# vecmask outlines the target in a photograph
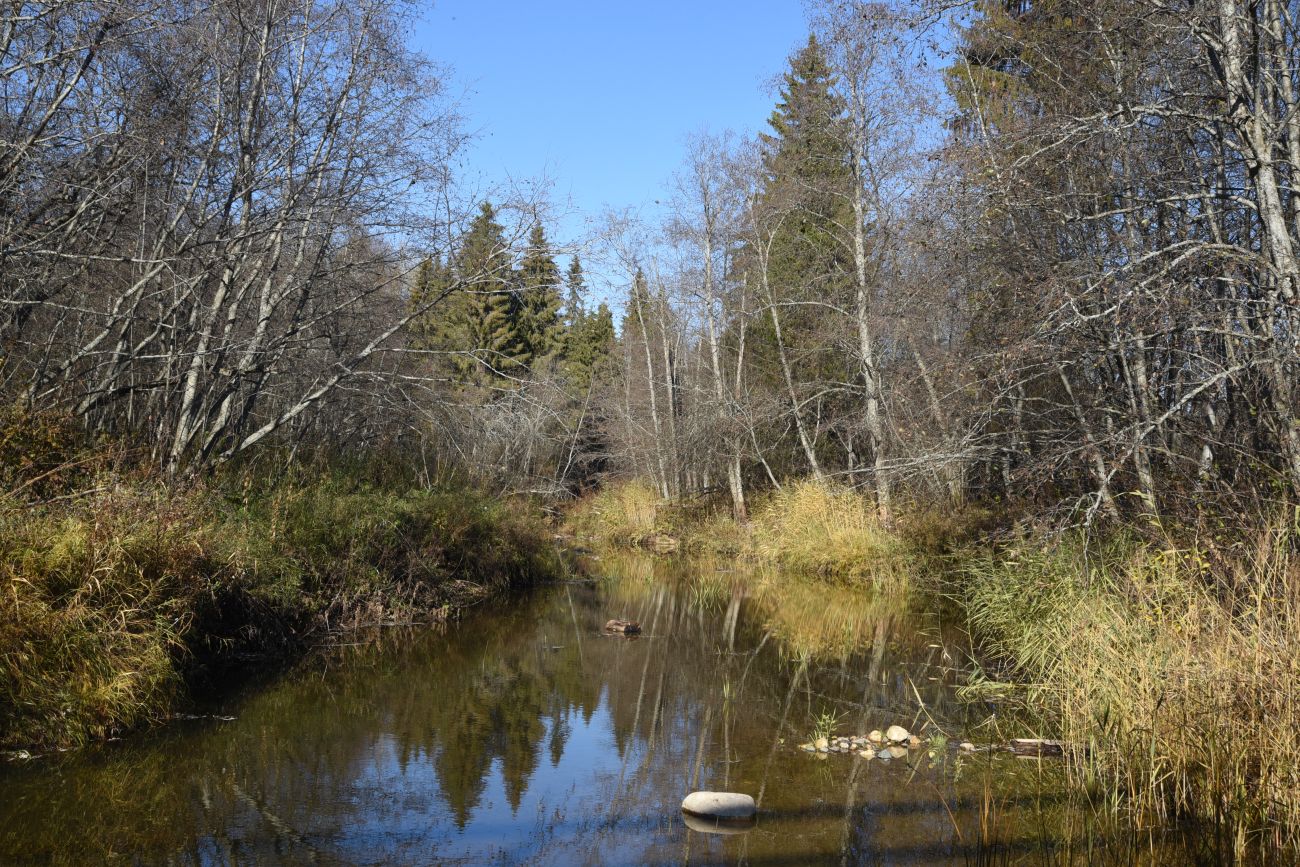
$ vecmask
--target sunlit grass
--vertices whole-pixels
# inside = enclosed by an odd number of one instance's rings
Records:
[[[776,492],[757,509],[753,521],[752,553],[758,558],[798,572],[853,581],[869,581],[879,585],[905,583],[908,573],[906,553],[898,537],[882,527],[869,500],[855,492],[802,481]]]
[[[543,524],[528,510],[462,490],[385,489],[343,474],[324,473],[271,485],[237,484],[173,489],[147,474],[107,471],[44,506],[0,496],[0,746],[45,748],[80,744],[153,722],[174,711],[194,664],[301,643],[328,628],[435,618],[507,587],[559,570]]]
[[[631,481],[605,487],[580,501],[568,510],[565,524],[573,532],[614,544],[633,545],[638,544],[656,532],[660,497],[650,486],[638,481]]]
[[[1243,844],[1253,835],[1292,842],[1300,821],[1300,631],[1300,565],[1291,528],[1280,524],[1261,532],[1253,547],[1225,552],[1118,542],[1089,552],[1077,538],[1050,545],[1030,542],[972,561],[964,594],[974,630],[988,641],[989,650],[1012,663],[1027,708],[1042,715],[1042,726],[1083,749],[1073,770],[1114,807],[1163,822],[1183,814],[1225,820],[1239,828]]]
[[[751,524],[743,527],[732,520],[728,510],[715,504],[683,505],[663,502],[652,488],[633,480],[610,486],[570,507],[566,515],[566,527],[575,534],[615,545],[639,545],[658,535],[671,536],[690,552],[735,555],[751,561],[779,566],[789,571],[852,582],[905,583],[909,572],[908,548],[900,538],[882,527],[869,500],[850,490],[801,481],[757,500]]]

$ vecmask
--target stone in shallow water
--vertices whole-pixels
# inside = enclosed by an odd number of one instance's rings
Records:
[[[909,754],[907,748],[903,746],[892,746],[887,749],[887,751],[891,757],[896,759],[905,757]]]
[[[910,734],[906,729],[898,725],[893,725],[888,728],[885,733],[885,739],[894,743],[903,743],[908,741]]]
[[[747,819],[754,816],[756,809],[755,800],[747,794],[737,793],[700,791],[691,793],[683,800],[681,808],[684,812],[698,816],[720,819]]]
[[[874,744],[878,744],[882,742],[884,735],[878,730],[872,730],[867,737],[868,741]]]

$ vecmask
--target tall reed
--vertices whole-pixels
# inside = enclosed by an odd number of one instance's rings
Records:
[[[1300,565],[1294,526],[1278,521],[1260,531],[1253,542],[1228,548],[1160,546],[1118,541],[1098,550],[1073,537],[1051,545],[1030,541],[972,559],[962,593],[974,632],[985,639],[987,649],[1011,665],[1007,676],[1021,683],[1026,708],[1037,713],[1045,733],[1057,734],[1078,748],[1072,768],[1116,809],[1131,810],[1138,819],[1166,821],[1191,814],[1235,827],[1243,846],[1256,839],[1293,846],[1300,823]]]

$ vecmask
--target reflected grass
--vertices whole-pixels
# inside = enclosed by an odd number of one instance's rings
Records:
[[[909,593],[902,589],[864,591],[795,576],[783,576],[766,572],[758,583],[755,599],[762,613],[766,628],[776,635],[791,654],[815,659],[844,659],[871,646],[882,632],[892,635],[909,610]]]

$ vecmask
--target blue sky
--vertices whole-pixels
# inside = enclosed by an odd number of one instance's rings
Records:
[[[414,47],[453,70],[453,90],[465,91],[463,111],[468,129],[478,134],[465,158],[470,182],[488,186],[546,176],[552,183],[550,199],[558,206],[554,232],[560,241],[572,241],[586,234],[585,220],[597,218],[606,206],[653,207],[682,158],[684,137],[697,130],[754,132],[764,125],[775,101],[769,85],[783,71],[788,54],[806,39],[806,25],[799,0],[696,0],[520,2],[516,0],[438,0],[414,32]]]

